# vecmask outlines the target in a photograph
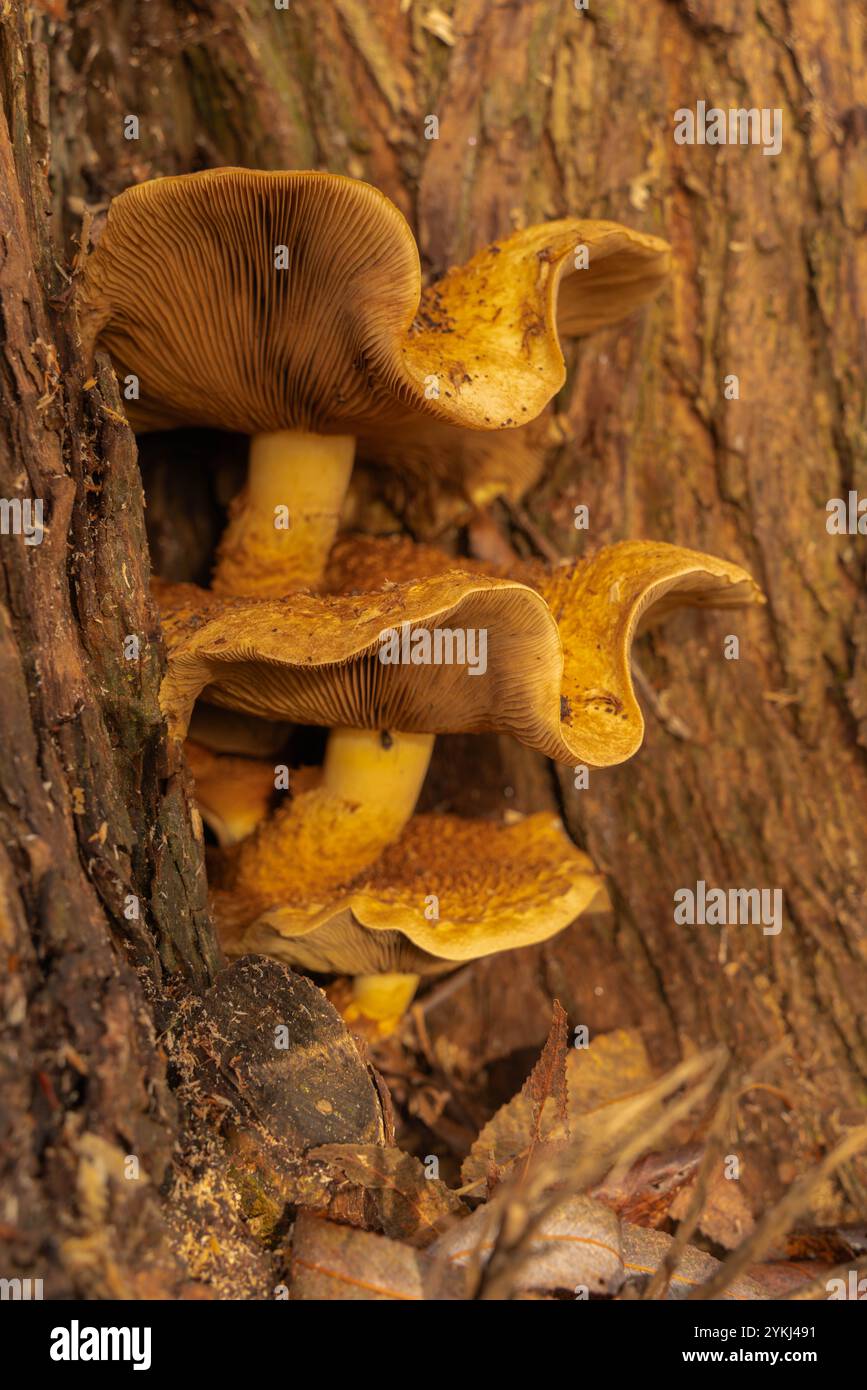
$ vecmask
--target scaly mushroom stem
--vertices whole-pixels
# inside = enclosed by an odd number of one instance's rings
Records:
[[[376,1025],[375,1031],[381,1036],[386,1036],[392,1032],[409,1006],[416,992],[420,979],[417,974],[391,972],[393,973],[358,975],[352,980],[352,1000],[343,1010],[344,1019],[350,1024],[360,1019],[368,1020]]]
[[[417,734],[386,734],[354,729],[335,729],[330,734],[324,768],[324,785],[333,793],[350,802],[362,802],[368,814],[374,807],[387,838],[383,845],[395,839],[412,815],[427,771],[434,744],[434,736]],[[360,1018],[374,1022],[378,1035],[385,1036],[394,1030],[415,994],[419,981],[418,974],[389,973],[356,975],[352,982],[352,1001],[344,1011],[344,1017],[350,1023]]]
[[[274,597],[299,589],[316,587],[320,583],[335,534],[353,466],[355,439],[350,436],[328,436],[285,430],[256,435],[251,438],[247,485],[232,505],[230,520],[219,546],[212,588],[219,594]]]

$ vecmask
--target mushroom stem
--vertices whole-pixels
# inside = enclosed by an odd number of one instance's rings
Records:
[[[323,770],[323,788],[345,802],[363,807],[367,816],[376,816],[383,832],[382,847],[397,837],[413,814],[429,764],[434,744],[434,735],[337,728],[330,732]]]
[[[318,893],[326,900],[375,863],[385,848],[397,839],[414,812],[434,744],[433,735],[395,734],[340,728],[330,734],[321,784],[300,794],[259,823],[252,835],[228,851],[219,874],[219,886],[231,890],[220,906],[221,924],[228,933],[250,923],[270,904],[291,902],[308,891],[312,864],[316,866]]]
[[[418,974],[392,972],[388,973],[356,975],[352,982],[352,1000],[343,1011],[346,1022],[351,1023],[361,1018],[377,1024],[377,1031],[381,1036],[392,1032],[409,1006],[416,992],[420,979]]]
[[[219,545],[212,589],[220,594],[276,597],[294,590],[315,587],[320,583],[339,522],[340,513],[352,471],[355,443],[353,436],[329,436],[282,430],[255,435],[251,438],[247,485],[232,505],[229,523]]]

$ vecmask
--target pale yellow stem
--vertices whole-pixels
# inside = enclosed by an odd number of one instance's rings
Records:
[[[380,848],[396,839],[414,811],[433,749],[434,736],[414,734],[385,735],[352,729],[338,729],[331,732],[326,755],[324,785],[345,800],[362,804],[365,818],[373,816],[381,834],[387,837]],[[348,1023],[363,1018],[375,1024],[377,1033],[383,1036],[394,1030],[415,994],[419,981],[417,974],[389,973],[356,975],[352,982],[352,1001],[343,1013]]]
[[[374,819],[381,829],[383,846],[397,838],[414,811],[430,761],[435,736],[426,734],[394,733],[338,727],[330,732],[324,764],[323,786],[327,792],[362,809],[366,819]]]
[[[351,436],[325,436],[292,431],[274,431],[251,438],[247,484],[240,496],[233,501],[229,523],[219,545],[212,586],[216,593],[273,597],[303,588],[316,588],[321,581],[352,472],[355,442]]]
[[[254,833],[236,848],[232,864],[231,887],[236,911],[252,921],[264,904],[284,903],[290,911],[293,904],[327,904],[331,896],[376,861],[384,849],[398,837],[414,811],[435,742],[432,735],[392,734],[339,728],[330,733],[322,784],[298,795],[258,825]]]
[[[359,1019],[369,1020],[377,1025],[376,1031],[383,1036],[393,1031],[412,1001],[421,978],[415,974],[391,972],[389,973],[356,975],[352,982],[352,999],[342,1013],[349,1024]]]

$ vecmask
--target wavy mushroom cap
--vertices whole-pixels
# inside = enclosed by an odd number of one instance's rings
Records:
[[[400,211],[374,187],[346,177],[315,172],[269,172],[230,168],[153,180],[130,188],[113,200],[99,245],[87,261],[79,302],[84,345],[100,344],[110,353],[118,373],[139,376],[141,397],[128,408],[135,429],[160,429],[183,425],[208,426],[250,434],[286,429],[341,433],[347,421],[377,417],[377,398],[402,388],[398,347],[412,322],[420,292],[420,270],[414,238]],[[286,268],[278,268],[281,247],[285,247]]]
[[[186,740],[184,752],[195,782],[195,800],[203,821],[212,831],[219,845],[225,847],[238,842],[249,836],[268,813],[275,791],[275,766],[258,758],[217,754],[192,740]]]
[[[100,242],[87,261],[78,300],[82,335],[88,351],[98,343],[110,353],[119,374],[139,377],[141,398],[128,404],[130,422],[140,430],[188,425],[216,427],[252,435],[281,430],[346,434],[413,411],[477,429],[504,428],[533,418],[563,383],[564,369],[557,333],[558,317],[571,333],[620,316],[654,292],[669,267],[666,243],[609,223],[567,220],[527,229],[487,248],[422,294],[418,252],[408,223],[384,194],[357,180],[321,172],[270,172],[229,168],[153,180],[130,188],[113,200]],[[575,271],[575,247],[583,242],[590,252],[589,268]]]
[[[564,336],[582,336],[599,330],[621,320],[650,300],[660,291],[671,270],[671,247],[662,238],[607,221],[585,220],[569,224],[569,234],[588,247],[589,263],[586,270],[574,269],[562,282],[557,311],[557,330]]]
[[[550,452],[568,437],[562,421],[550,405],[523,427],[508,428],[491,433],[471,430],[418,415],[358,438],[357,461],[342,522],[349,529],[376,533],[383,506],[387,507],[385,530],[393,530],[396,517],[402,519],[416,537],[433,537],[500,497],[518,503],[544,474]]]
[[[451,422],[475,427],[520,426],[535,418],[564,382],[565,372],[559,334],[580,335],[622,318],[656,294],[670,271],[670,248],[665,241],[609,222],[584,219],[564,219],[521,230],[480,250],[467,263],[454,267],[423,293],[413,336],[404,351],[404,360],[426,379],[433,373],[439,384],[439,404],[447,409],[429,412]],[[587,268],[578,268],[575,253],[586,247]],[[461,413],[452,415],[452,400]]]
[[[213,899],[224,945],[231,955],[257,950],[311,970],[359,975],[396,971],[428,976],[451,968],[458,963],[546,940],[570,924],[597,899],[601,907],[605,901],[603,881],[588,857],[573,845],[557,817],[541,812],[509,825],[448,816],[418,815],[411,820],[398,840],[384,851],[373,868],[323,902],[317,887],[322,847],[307,868],[308,893],[299,892],[289,901],[274,897],[271,878],[263,880],[260,895],[217,890]],[[439,917],[430,917],[431,894],[436,895]]]
[[[517,261],[524,277],[524,297],[519,322],[523,332],[552,344],[550,306],[543,321],[539,316],[540,296],[535,277],[541,264],[548,275],[548,289],[555,294],[554,318],[558,338],[582,336],[618,323],[658,295],[671,270],[671,249],[664,240],[608,221],[565,219],[520,231],[482,251],[425,293],[437,311],[450,317],[454,332],[461,333],[466,303],[476,303],[478,341],[493,343],[500,320],[490,321],[490,314],[499,314],[503,280],[508,280]],[[546,447],[562,442],[562,429],[550,406],[544,413],[526,408],[529,402],[512,396],[511,424],[493,437],[415,412],[390,423],[389,430],[362,431],[358,441],[357,459],[383,473],[381,487],[398,493],[401,515],[410,517],[414,534],[433,534],[471,505],[483,506],[498,496],[519,500],[542,475]],[[589,259],[586,269],[575,268],[575,250],[585,246]],[[514,322],[501,347],[508,362],[509,342],[517,338]]]
[[[196,698],[263,717],[336,727],[398,730],[405,733],[506,732],[556,760],[604,766],[626,761],[640,747],[645,727],[630,675],[631,645],[639,620],[682,606],[739,607],[764,601],[754,580],[738,565],[663,543],[627,540],[546,574],[539,566],[524,567],[525,581],[456,569],[442,572],[443,557],[431,547],[413,548],[370,542],[359,544],[354,567],[344,548],[339,564],[341,583],[355,591],[319,596],[300,594],[277,600],[223,600],[187,584],[157,589],[169,653],[169,665],[161,690],[161,705],[176,738],[183,738]],[[414,663],[413,649],[423,657],[426,649],[434,661]],[[430,577],[404,578],[401,566],[416,574]],[[402,657],[395,663],[382,661],[383,653]],[[484,670],[480,659],[484,632]]]
[[[154,586],[169,650],[169,666],[161,688],[160,703],[175,737],[183,739],[194,703],[201,696],[210,703],[260,716],[322,726],[428,733],[505,728],[523,731],[529,723],[536,739],[545,737],[540,711],[557,703],[558,672],[562,662],[557,631],[542,597],[522,583],[453,571],[391,587],[358,594],[324,595],[296,594],[279,600],[221,599],[191,585]],[[403,623],[411,629],[450,634],[457,630],[496,628],[497,659],[481,677],[470,677],[466,665],[385,664],[381,659],[383,632],[401,633]]]
[[[275,755],[284,747],[291,732],[291,725],[285,722],[252,720],[248,715],[203,704],[195,708],[187,736],[202,748],[218,754],[235,754],[245,758],[263,758]]]

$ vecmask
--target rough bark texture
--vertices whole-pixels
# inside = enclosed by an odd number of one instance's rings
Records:
[[[0,116],[0,422],[0,491],[4,498],[43,499],[45,527],[43,543],[29,547],[21,534],[0,540],[0,656],[3,714],[0,760],[0,920],[4,1021],[2,1130],[5,1235],[13,1242],[3,1273],[46,1273],[52,1294],[90,1287],[136,1287],[135,1262],[159,1250],[163,1223],[156,1191],[171,1161],[176,1113],[155,1035],[175,993],[207,984],[219,959],[208,916],[201,844],[196,840],[182,778],[165,779],[163,736],[157,698],[162,663],[158,624],[147,593],[149,566],[135,445],[122,419],[112,372],[87,387],[69,303],[69,285],[49,228],[47,69],[44,50],[26,42],[27,16],[7,12],[0,23],[3,112]],[[128,1152],[138,1156],[142,1182],[109,1182]],[[122,1234],[115,1249],[105,1227],[111,1221]]]
[[[481,965],[429,1017],[430,1032],[489,1061],[541,1041],[556,991],[575,1021],[595,1029],[639,1022],[661,1061],[716,1038],[735,1048],[748,1067],[785,1045],[740,1105],[749,1180],[765,1195],[823,1150],[864,1107],[867,1072],[864,852],[867,815],[864,538],[827,535],[824,504],[865,481],[865,7],[805,0],[765,0],[753,9],[729,0],[592,0],[586,13],[564,0],[458,0],[435,11],[423,0],[290,0],[286,11],[265,0],[103,5],[52,0],[26,11],[14,2],[0,17],[3,117],[0,133],[0,302],[6,342],[0,362],[2,495],[45,497],[48,529],[41,548],[2,537],[2,932],[12,962],[3,984],[20,1051],[5,1080],[9,1166],[20,1165],[13,1227],[44,1234],[59,1192],[75,1186],[56,1125],[113,1134],[159,1173],[167,1163],[174,1120],[153,1030],[167,979],[199,989],[215,968],[200,860],[182,786],[161,780],[157,629],[146,595],[147,561],[134,441],[122,422],[110,371],[88,389],[69,311],[69,275],[83,219],[132,181],[219,164],[336,170],[377,183],[409,217],[431,274],[516,226],[572,212],[611,217],[669,237],[676,256],[672,287],[646,315],[576,347],[558,406],[572,437],[547,457],[545,480],[526,504],[530,518],[563,555],[627,536],[650,536],[707,550],[748,566],[767,591],[768,609],[743,618],[683,616],[638,644],[637,656],[657,695],[643,752],[625,768],[591,774],[590,790],[575,793],[567,771],[558,790],[571,828],[610,877],[616,912],[522,956],[520,1001],[514,961]],[[491,740],[459,743],[471,761],[457,778],[452,741],[442,741],[438,803],[466,810],[508,780],[518,805],[538,807],[556,792],[551,772],[530,756]],[[783,888],[784,930],[674,926],[672,893],[701,879],[722,886]],[[672,113],[696,103],[783,109],[783,153],[767,159],[758,148],[675,145]],[[178,530],[157,517],[167,548],[200,572],[211,540],[200,495],[191,513],[174,501]],[[179,435],[154,462],[152,504],[190,454]],[[850,1203],[865,1206],[864,1173],[851,1165],[840,1177]],[[141,1240],[153,1238],[159,1214],[137,1197]],[[572,528],[575,504],[590,505],[590,533]],[[124,635],[141,635],[141,661],[124,660]],[[726,634],[740,635],[740,661],[723,659]],[[122,916],[130,892],[143,904],[137,924]],[[739,376],[740,400],[725,400],[722,380]],[[124,116],[139,117],[139,139],[124,139]],[[439,140],[423,138],[428,114],[439,117]]]

